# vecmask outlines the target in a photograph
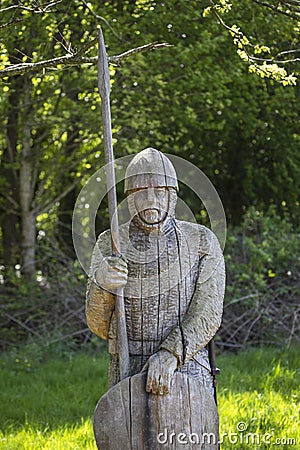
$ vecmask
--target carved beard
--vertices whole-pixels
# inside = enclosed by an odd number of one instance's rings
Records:
[[[166,217],[168,211],[164,211],[159,209],[154,208],[150,208],[139,212],[139,216],[143,222],[144,222],[149,225],[153,225],[158,224]]]
[[[177,194],[175,188],[169,188],[169,194],[168,211],[159,210],[154,208],[148,209],[138,212],[135,205],[134,199],[134,195],[129,195],[127,198],[128,207],[131,219],[137,227],[150,231],[161,229],[168,220],[170,218],[174,218],[177,199]]]

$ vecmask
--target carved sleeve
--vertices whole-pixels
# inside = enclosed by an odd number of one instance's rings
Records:
[[[107,340],[111,319],[115,304],[113,296],[111,293],[106,291],[97,284],[94,275],[100,264],[103,258],[103,257],[110,256],[111,252],[111,240],[109,231],[105,231],[104,233],[100,234],[93,252],[89,280],[87,285],[86,300],[86,317],[88,326],[92,332],[102,338]]]
[[[204,243],[202,238],[202,244],[200,250],[200,259],[198,276],[194,293],[188,310],[180,325],[175,326],[159,348],[168,350],[177,357],[179,366],[183,365],[187,362],[207,344],[215,334],[221,323],[225,285],[225,268],[223,255],[218,241],[215,235],[209,230],[205,229]]]

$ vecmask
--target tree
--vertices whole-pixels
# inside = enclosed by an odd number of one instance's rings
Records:
[[[173,46],[168,51],[156,54],[154,59],[150,54],[145,61],[142,55],[116,71],[115,81],[112,94],[114,127],[119,130],[114,134],[117,140],[115,147],[117,154],[133,152],[152,144],[163,150],[189,159],[203,170],[212,180],[223,200],[229,220],[233,223],[239,223],[244,212],[251,204],[264,209],[270,204],[276,204],[279,211],[288,210],[297,222],[299,185],[297,170],[299,162],[299,134],[298,129],[299,103],[299,90],[297,86],[284,87],[272,79],[261,79],[249,76],[245,63],[236,56],[234,47],[228,46],[228,33],[211,18],[208,22],[196,1],[184,5],[174,0],[156,4],[153,9],[141,10],[138,19],[130,22],[128,16],[123,19],[130,24],[132,45],[137,45],[144,36],[170,42]],[[294,32],[289,27],[289,19],[270,13],[267,30],[264,13],[256,17],[256,22],[267,34],[280,28],[285,39]],[[239,15],[233,19],[248,27],[252,11],[247,2],[241,2],[243,17]],[[120,30],[125,26],[123,22],[118,24]],[[110,47],[114,48],[110,39]]]
[[[280,0],[274,4],[267,1],[253,0],[246,5],[242,2],[229,2],[229,0],[222,0],[218,3],[212,0],[210,0],[210,6],[206,7],[203,13],[204,18],[212,12],[220,24],[230,33],[237,48],[237,53],[244,62],[248,63],[250,73],[254,73],[263,78],[271,78],[284,85],[296,85],[296,77],[294,73],[288,73],[291,67],[300,61],[300,50],[298,41],[300,13],[300,5],[298,1],[292,0]],[[238,24],[228,25],[226,20],[223,16],[229,14],[232,8],[238,11],[241,6],[243,4]],[[268,26],[266,31],[265,24],[270,16],[269,11],[273,13],[271,17],[274,17],[279,26],[274,37],[270,36]],[[247,13],[247,8],[251,9],[253,14],[249,19],[250,27],[245,24],[242,17]],[[280,16],[283,16],[281,23],[284,29],[279,25],[280,21]],[[287,31],[285,23],[291,28]],[[284,39],[280,38],[278,34],[284,35]],[[269,45],[264,44],[265,39]],[[243,27],[238,26],[243,23]],[[287,16],[290,20],[286,21]],[[260,22],[263,17],[263,23]]]
[[[22,260],[22,273],[28,279],[34,278],[36,269],[36,226],[48,220],[50,211],[56,210],[61,241],[67,243],[67,249],[71,244],[70,220],[76,193],[85,175],[92,168],[91,161],[100,156],[99,147],[101,142],[100,115],[94,116],[99,104],[99,97],[97,89],[96,57],[97,23],[108,25],[107,21],[93,12],[91,4],[79,1],[74,4],[58,1],[49,2],[21,1],[16,4],[1,8],[0,13],[4,19],[0,31],[6,32],[9,28],[10,34],[2,44],[2,67],[1,76],[4,80],[3,91],[3,113],[6,117],[6,140],[3,135],[4,148],[1,158],[2,179],[8,194],[2,202],[4,263],[6,270]],[[125,51],[120,55],[111,57],[115,63],[136,53],[165,46],[154,43]],[[72,74],[58,69],[74,66]],[[95,56],[86,55],[91,50]],[[66,226],[66,216],[69,222]]]

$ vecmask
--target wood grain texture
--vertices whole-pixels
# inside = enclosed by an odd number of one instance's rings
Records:
[[[123,380],[112,388],[99,400],[94,413],[94,431],[97,445],[99,450],[158,450],[166,449],[183,450],[218,450],[218,413],[213,397],[201,383],[183,374],[175,373],[172,382],[172,390],[170,394],[162,396],[145,393],[146,374],[142,373]]]
[[[170,160],[161,152],[151,147],[149,147],[138,153],[128,166],[125,177],[124,186],[124,191],[126,194],[130,191],[143,188],[147,188],[151,186],[158,187],[174,187],[178,192],[178,184],[176,172]]]

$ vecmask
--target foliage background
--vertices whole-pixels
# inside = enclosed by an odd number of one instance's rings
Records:
[[[173,45],[154,52],[138,54],[117,65],[110,65],[112,85],[111,97],[114,149],[117,157],[152,146],[187,159],[204,171],[217,189],[226,210],[229,230],[226,250],[228,281],[223,324],[218,336],[220,348],[238,348],[250,344],[290,344],[292,340],[299,340],[299,229],[299,84],[284,85],[284,80],[249,73],[249,65],[237,50],[241,50],[226,27],[221,25],[213,14],[205,16],[204,11],[212,2],[167,0],[162,2],[142,1],[77,1],[55,1],[53,7],[38,13],[31,12],[42,2],[22,1],[23,9],[9,9],[12,3],[5,1],[1,13],[2,24],[13,23],[1,28],[1,69],[21,63],[26,64],[79,53],[83,48],[87,57],[96,57],[95,39],[99,23],[104,27],[108,55],[112,56],[149,42],[167,42]],[[2,78],[0,114],[3,125],[0,131],[0,183],[2,195],[0,204],[1,310],[1,346],[5,348],[31,339],[44,344],[64,342],[72,348],[92,340],[84,320],[84,294],[86,278],[74,256],[71,232],[71,217],[76,198],[87,178],[104,163],[96,65],[85,63],[70,67],[62,65]],[[250,39],[254,49],[267,44],[272,55],[284,51],[297,52],[299,41],[299,22],[252,1],[234,2],[225,19],[232,26],[236,24]],[[180,194],[200,222],[208,224],[206,212],[187,189],[182,186]],[[97,219],[97,232],[109,227],[107,209],[104,205]],[[299,70],[296,59],[283,66],[297,77]]]

